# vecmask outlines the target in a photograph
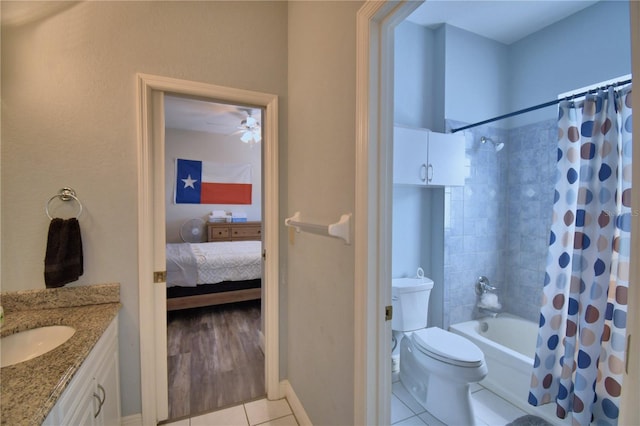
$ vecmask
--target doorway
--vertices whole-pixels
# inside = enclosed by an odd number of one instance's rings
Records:
[[[265,366],[264,373],[267,399],[280,399],[278,363],[278,318],[279,314],[278,297],[278,161],[278,103],[275,95],[218,86],[203,83],[142,74],[138,74],[139,180],[139,224],[139,289],[142,404],[142,424],[153,424],[168,419],[167,347],[166,323],[167,319],[166,302],[165,188],[164,137],[164,94],[169,93],[232,104],[249,105],[263,109],[263,199],[262,206],[263,276],[263,323]]]
[[[207,99],[197,99],[164,93],[165,214],[167,254],[167,347],[169,419],[191,417],[265,396],[261,297],[262,267],[262,132],[263,110],[252,106],[222,103]],[[184,254],[188,261],[198,258],[197,268],[193,269],[185,261]]]
[[[387,357],[389,342],[384,336],[388,335],[384,316],[379,314],[390,301],[390,254],[387,249],[390,245],[390,167],[389,163],[393,113],[388,108],[393,102],[393,69],[388,66],[393,55],[393,26],[406,17],[409,4],[381,3],[364,5],[358,13],[357,129],[357,151],[362,154],[357,157],[356,178],[356,299],[356,317],[355,332],[356,344],[355,363],[360,367],[355,371],[355,424],[378,424],[389,423],[390,407],[386,402],[391,374],[391,367]],[[630,373],[625,376],[623,398],[627,403],[626,420],[638,418],[637,413],[631,410],[628,401],[635,401],[638,387],[636,376]],[[638,50],[639,32],[636,24],[637,20],[632,19],[632,40],[634,52]],[[631,1],[631,11],[634,18],[640,15],[640,9]],[[634,69],[638,68],[638,61],[634,55]],[[639,317],[633,317],[633,323],[637,326]],[[638,360],[631,355],[632,365]],[[637,299],[632,299],[633,305],[637,304]]]

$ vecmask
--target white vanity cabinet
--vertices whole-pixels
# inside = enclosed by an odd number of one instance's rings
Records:
[[[429,186],[463,186],[465,177],[465,138],[463,134],[446,134],[434,132],[424,129],[419,129],[395,126],[393,146],[394,153],[393,168],[393,184],[399,184]]]
[[[105,332],[100,338],[58,400],[43,423],[43,425],[79,425],[102,426],[120,425],[121,418],[120,409],[117,322],[117,316],[110,324]]]

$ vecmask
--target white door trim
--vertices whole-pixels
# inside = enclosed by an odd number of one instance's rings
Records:
[[[628,368],[625,372],[622,384],[621,400],[619,424],[635,425],[640,423],[640,410],[637,403],[640,398],[640,355],[638,350],[640,338],[640,290],[638,286],[640,282],[640,264],[637,260],[640,256],[640,214],[632,214],[631,235],[631,254],[630,259],[636,259],[635,263],[630,261],[630,279],[628,304],[627,343],[631,346],[627,350],[627,362]],[[640,76],[640,6],[639,2],[629,1],[630,12],[632,73],[635,77]],[[640,188],[640,151],[638,143],[640,139],[640,113],[635,113],[633,117],[633,139],[636,145],[633,151],[632,187]],[[632,209],[634,213],[640,212],[640,197],[634,196],[632,200]],[[640,90],[635,89],[632,93],[632,103],[637,107],[640,103]],[[637,189],[633,194],[638,194]]]
[[[355,291],[354,324],[355,330],[354,425],[388,424],[390,420],[390,396],[389,327],[383,320],[384,306],[390,303],[391,235],[391,201],[387,202],[391,194],[391,183],[393,106],[393,28],[422,2],[367,1],[357,13],[356,104],[356,183],[355,230]],[[637,424],[640,414],[635,404],[640,393],[638,374],[640,359],[636,351],[631,350],[629,370],[624,376],[620,421],[626,424]],[[628,334],[634,339],[633,348],[637,347],[638,333],[640,329],[640,290],[630,285],[628,306],[629,314]],[[640,29],[636,17],[640,17],[640,6],[630,1],[631,16],[632,56],[634,71],[640,70]],[[640,215],[634,215],[632,222],[632,258],[640,253]],[[631,264],[631,283],[640,281],[640,264]],[[634,117],[634,139],[640,139],[640,113]],[[640,104],[640,91],[635,91],[633,96],[635,105]],[[634,187],[640,186],[640,173],[634,173]],[[640,210],[640,199],[633,198],[634,211]],[[640,148],[633,153],[635,163],[640,163]]]
[[[393,100],[394,28],[420,5],[422,1],[393,1],[375,2],[371,1],[364,4],[357,14],[356,107],[355,267],[355,295],[354,318],[355,351],[354,392],[354,425],[390,424],[391,374],[390,350],[391,340],[391,324],[384,319],[385,306],[391,305],[391,253]]]
[[[265,382],[268,399],[280,399],[279,372],[279,334],[278,256],[279,250],[278,227],[278,99],[276,95],[219,86],[203,83],[137,73],[138,127],[138,256],[141,383],[142,419],[144,425],[157,424],[166,414],[166,381],[156,380],[157,367],[166,357],[166,337],[156,335],[155,323],[166,323],[166,310],[157,308],[154,303],[157,291],[164,291],[164,284],[153,284],[153,271],[165,271],[164,238],[154,239],[154,209],[164,209],[164,194],[154,194],[154,150],[160,149],[157,144],[164,142],[154,140],[153,97],[156,92],[167,92],[209,98],[232,103],[254,105],[265,109],[263,124],[265,132],[263,141],[264,205],[263,216],[264,245],[267,255],[265,261],[263,288],[265,312],[264,330],[265,340]]]

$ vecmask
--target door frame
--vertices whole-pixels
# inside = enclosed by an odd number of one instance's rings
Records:
[[[165,282],[154,284],[154,271],[166,271],[164,223],[165,198],[164,181],[158,182],[157,175],[164,172],[164,143],[163,123],[157,122],[164,119],[162,96],[157,95],[167,92],[199,97],[227,103],[251,105],[264,109],[263,127],[264,131],[263,146],[263,247],[266,253],[263,273],[265,377],[267,399],[279,399],[281,395],[279,383],[279,297],[278,290],[279,274],[278,255],[279,251],[278,228],[279,207],[278,180],[278,99],[276,95],[172,78],[139,73],[137,79],[138,175],[138,261],[142,424],[154,424],[168,417],[166,318],[166,310],[161,306],[166,286]]]
[[[384,0],[379,2],[365,2],[357,14],[356,101],[356,123],[355,240],[354,373],[354,424],[390,424],[391,366],[388,358],[390,345],[390,325],[384,321],[384,307],[391,303],[391,229],[393,93],[393,28],[425,0],[413,2]],[[620,419],[621,424],[640,424],[640,412],[637,408],[637,401],[640,394],[640,354],[635,350],[627,351],[628,360],[623,382]],[[632,284],[629,288],[627,342],[634,349],[638,347],[640,324],[640,290]],[[630,0],[631,52],[633,74],[640,76],[640,5]],[[640,253],[640,214],[632,216],[631,243],[631,256],[637,258]],[[630,283],[640,283],[640,262],[630,264]],[[640,113],[634,116],[633,138],[640,141]],[[634,166],[633,187],[640,187],[640,174]],[[640,90],[635,90],[632,96],[634,105],[640,105]],[[633,197],[633,212],[640,211],[640,197]],[[640,148],[633,152],[633,162],[640,165]]]
[[[385,319],[385,307],[391,304],[391,248],[393,133],[394,28],[424,1],[367,1],[357,13],[356,42],[356,133],[355,217],[354,336],[354,425],[390,424],[391,376],[390,350],[391,346],[391,323]]]

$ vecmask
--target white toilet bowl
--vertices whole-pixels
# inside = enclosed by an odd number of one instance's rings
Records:
[[[446,424],[452,426],[467,426],[475,424],[471,398],[470,385],[479,381],[486,377],[488,371],[482,351],[473,343],[462,337],[435,327],[431,327],[406,334],[400,344],[400,381],[414,398],[431,414]]]
[[[470,385],[483,379],[488,371],[482,351],[473,343],[463,337],[435,327],[427,328],[428,308],[430,292],[434,285],[432,280],[424,276],[422,269],[418,268],[417,277],[393,279],[392,286],[392,297],[393,309],[392,328],[396,334],[405,333],[400,342],[400,351],[399,358],[401,383],[428,412],[449,426],[469,426],[475,423],[471,400]]]

